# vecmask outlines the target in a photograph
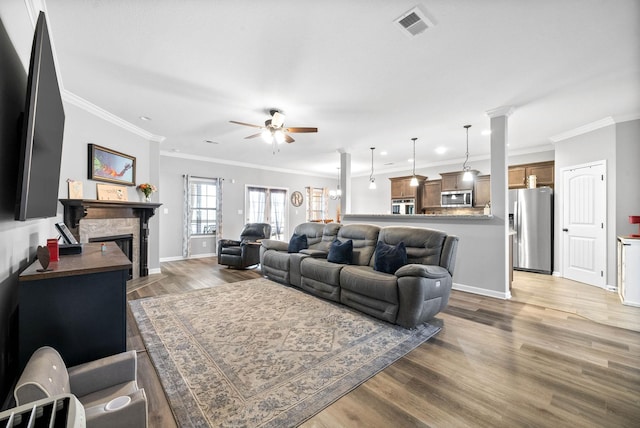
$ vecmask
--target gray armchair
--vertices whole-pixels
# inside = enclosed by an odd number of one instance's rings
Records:
[[[108,428],[112,427],[129,428],[143,428],[147,426],[147,404],[145,391],[137,386],[137,360],[135,351],[125,352],[76,366],[67,369],[60,354],[53,348],[46,346],[37,349],[28,362],[15,387],[14,394],[17,406],[61,394],[70,393],[76,396],[85,409],[86,426],[90,428]]]
[[[220,264],[238,268],[246,268],[260,263],[260,245],[256,241],[270,238],[271,234],[271,225],[264,223],[249,223],[244,226],[239,240],[221,239],[218,243],[218,263]]]

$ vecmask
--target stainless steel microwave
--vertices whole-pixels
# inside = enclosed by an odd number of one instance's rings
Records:
[[[471,207],[473,199],[472,198],[472,190],[459,190],[457,191],[449,191],[441,192],[441,207]]]

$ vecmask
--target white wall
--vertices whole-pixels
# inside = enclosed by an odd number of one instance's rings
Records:
[[[616,235],[639,234],[639,226],[630,224],[628,217],[631,215],[640,215],[640,120],[634,120],[625,122],[616,125],[616,166],[615,170],[616,180]]]

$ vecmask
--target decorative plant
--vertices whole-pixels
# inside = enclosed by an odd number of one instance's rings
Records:
[[[157,191],[157,187],[155,185],[147,183],[144,183],[137,186],[137,188],[144,194],[146,198],[149,198],[153,192]]]

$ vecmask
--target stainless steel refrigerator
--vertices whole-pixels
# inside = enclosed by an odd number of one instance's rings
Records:
[[[513,269],[551,274],[553,269],[553,190],[548,187],[528,189],[517,189],[509,190],[509,215],[510,225],[516,233],[513,239]]]

